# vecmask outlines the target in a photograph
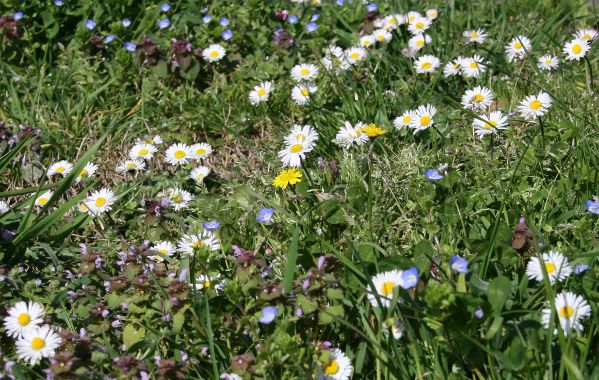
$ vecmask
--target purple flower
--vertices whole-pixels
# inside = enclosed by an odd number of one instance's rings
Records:
[[[290,24],[294,24],[298,22],[299,20],[297,16],[296,15],[292,15],[288,17],[287,20]]]
[[[163,12],[168,12],[172,7],[167,3],[161,5],[160,10]]]
[[[587,200],[586,203],[586,210],[590,213],[597,215],[599,215],[599,202],[596,202],[592,200]]]
[[[269,324],[273,322],[277,316],[278,314],[278,308],[275,306],[268,306],[262,309],[262,315],[259,319],[259,321],[263,324]]]
[[[450,268],[455,271],[459,273],[468,273],[468,261],[462,257],[456,256],[455,255],[450,258]]]
[[[263,223],[268,223],[271,221],[274,214],[274,210],[271,208],[262,208],[258,213],[256,219],[258,222]]]
[[[24,13],[22,12],[17,12],[12,15],[12,16],[15,21],[19,21],[20,20],[24,17]]]
[[[210,23],[212,21],[212,17],[209,15],[205,15],[202,19],[203,22],[206,23]]]
[[[219,24],[224,27],[227,27],[230,23],[229,19],[225,17],[223,17],[219,20]]]
[[[588,270],[589,269],[589,265],[585,264],[580,264],[575,267],[575,274],[578,274],[583,273],[583,272]]]
[[[122,20],[122,24],[125,28],[130,26],[132,22],[131,21],[130,19],[126,18]]]
[[[87,19],[84,23],[84,27],[88,29],[88,30],[92,30],[96,27],[96,23],[92,20],[91,19]]]
[[[159,29],[164,29],[169,27],[170,25],[170,20],[168,18],[164,18],[158,22]]]
[[[214,220],[215,221],[211,221],[203,223],[203,227],[207,230],[210,231],[214,231],[220,227],[220,223],[218,221]]]
[[[310,23],[306,25],[306,30],[309,32],[313,32],[317,30],[318,29],[318,25],[314,22],[310,22]]]
[[[478,319],[482,319],[484,317],[484,313],[482,309],[480,308],[478,308],[474,313],[474,317]]]
[[[233,36],[233,32],[229,29],[225,29],[221,34],[222,39],[226,41],[232,38]]]
[[[135,43],[129,42],[125,42],[124,46],[127,51],[131,52],[135,52],[136,48],[137,47]]]
[[[418,268],[417,267],[413,267],[409,269],[402,272],[401,275],[402,284],[401,285],[404,289],[408,289],[413,288],[418,284],[419,278]]]
[[[428,170],[423,173],[426,178],[432,181],[437,181],[443,178],[443,174],[442,176],[437,169],[432,169]]]

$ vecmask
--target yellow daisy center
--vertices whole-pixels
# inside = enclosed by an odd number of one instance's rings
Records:
[[[133,162],[128,162],[126,166],[130,168],[135,168],[137,165]]]
[[[160,249],[158,252],[163,255],[166,255],[168,251],[165,249]]]
[[[478,33],[476,32],[472,32],[471,34],[471,38],[478,38]]]
[[[350,58],[354,59],[358,59],[359,58],[359,54],[356,52],[354,52],[350,54]],[[365,45],[367,45],[370,43],[368,42],[369,43]]]
[[[381,291],[384,296],[387,296],[393,293],[393,288],[397,285],[393,282],[387,281],[389,282],[384,282],[381,287]]]
[[[29,324],[31,320],[31,318],[27,313],[23,313],[19,315],[17,319],[19,324],[24,327],[25,326]]]
[[[416,43],[416,45],[420,47],[424,45],[424,40],[418,40]]]
[[[406,124],[410,123],[411,119],[411,117],[409,116],[404,116],[403,119],[403,123]]]
[[[582,38],[583,40],[587,40],[591,38],[590,34],[586,33],[587,34],[584,34]]]
[[[65,168],[63,167],[59,167],[54,170],[58,173],[61,173],[65,171]]]
[[[420,29],[424,27],[424,23],[420,22],[419,22],[417,23],[416,24],[416,28]]]
[[[31,343],[31,347],[35,350],[40,350],[44,348],[46,344],[46,343],[44,339],[39,337],[36,337],[32,339]]]
[[[380,42],[381,41],[384,39],[384,35],[380,34],[378,36],[377,34],[377,38]]]
[[[337,362],[334,360],[333,360],[327,364],[323,367],[324,372],[328,375],[332,375],[337,374],[339,370],[339,366]]]
[[[487,121],[485,125],[485,128],[490,129],[493,127],[495,127],[497,124],[497,122],[493,121]]]
[[[549,59],[548,58],[545,62],[546,65],[548,65],[552,64],[552,61]]]
[[[86,205],[82,203],[82,204],[79,205],[79,209],[83,212],[87,212],[89,209]]]
[[[209,281],[205,281],[203,285],[204,285],[205,288],[210,288],[211,284],[211,282]]]
[[[88,174],[88,171],[86,169],[82,169],[79,174],[80,177],[82,177],[87,174]]]
[[[310,74],[310,70],[306,68],[300,70],[300,74],[303,76],[306,76]]]
[[[149,150],[144,148],[145,149],[141,149],[138,154],[142,156],[147,155],[149,152]]]
[[[297,140],[303,142],[307,140],[307,137],[302,133],[298,133],[298,135],[297,133],[295,137],[296,139]]]
[[[180,194],[176,193],[172,195],[171,198],[175,203],[181,203],[183,200],[182,196]]]
[[[542,105],[541,101],[535,100],[530,103],[530,107],[535,110],[538,110]]]
[[[580,54],[582,51],[583,50],[581,45],[580,44],[576,44],[572,46],[572,50],[574,54]]]
[[[470,64],[470,68],[477,68],[478,65],[477,62],[471,62]]]
[[[44,206],[48,201],[48,199],[44,197],[45,198],[39,198],[37,202],[39,205]]]
[[[422,65],[422,69],[427,70],[431,68],[432,66],[433,65],[429,62],[424,62]]]
[[[291,146],[290,151],[293,153],[298,153],[302,151],[303,151],[303,145],[301,144],[295,144]]]
[[[96,207],[102,207],[107,202],[106,198],[102,197],[98,197],[95,202]]]
[[[198,156],[204,155],[207,152],[206,149],[202,148],[200,148],[196,150],[195,154]]]
[[[428,126],[430,124],[431,118],[432,117],[426,116],[422,116],[420,120],[420,124],[423,126]]]
[[[301,94],[305,97],[309,95],[309,90],[306,88],[301,88],[300,90]]]
[[[369,46],[371,42],[369,41],[371,40],[365,40],[363,43],[363,45],[367,47],[368,46]],[[353,53],[352,55],[352,59],[353,58],[357,58],[357,54],[355,53]],[[355,54],[355,57],[354,56]]]
[[[185,155],[185,151],[181,150],[177,150],[176,152],[175,150],[174,157],[178,159],[184,158],[186,154]]]
[[[219,55],[218,51],[214,50],[215,51],[210,52],[210,56],[214,58],[218,57]]]
[[[484,99],[483,95],[481,94],[475,94],[473,97],[473,101],[477,103],[479,103],[483,101]]]
[[[545,267],[548,273],[553,273],[556,269],[556,267],[554,263],[550,262],[545,262]]]
[[[257,95],[261,97],[265,95],[266,94],[266,90],[264,88],[260,88],[257,92]]]
[[[514,48],[517,49],[521,49],[523,46],[520,42],[516,42],[514,45]]]
[[[564,318],[570,318],[574,313],[574,311],[572,307],[568,305],[565,306],[559,309],[559,315]]]
[[[206,243],[203,241],[199,240],[199,241],[194,242],[192,245],[193,248],[197,248],[206,247]]]

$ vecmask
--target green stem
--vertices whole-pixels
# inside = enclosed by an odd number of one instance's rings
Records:
[[[591,63],[587,55],[586,57],[585,55],[584,59],[586,63],[587,79],[587,87],[589,91],[593,91],[594,84],[593,83],[593,76]]]

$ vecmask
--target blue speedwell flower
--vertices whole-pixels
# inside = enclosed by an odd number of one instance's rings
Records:
[[[263,223],[268,223],[271,221],[274,214],[274,210],[271,208],[262,208],[258,213],[256,219],[258,222]]]
[[[336,3],[338,6],[343,6],[345,3],[345,1],[343,0],[337,0]]]
[[[366,8],[368,12],[376,12],[378,10],[378,6],[374,3],[371,3],[367,5]]]
[[[172,7],[167,3],[161,5],[160,10],[163,12],[168,12]]]
[[[220,226],[220,224],[218,221],[214,220],[215,221],[211,221],[203,223],[203,227],[207,230],[209,231],[213,231],[217,230]]]
[[[61,0],[55,0],[54,3],[54,5],[59,6],[63,6],[64,4],[65,3]]]
[[[113,34],[109,34],[111,35],[106,36],[104,40],[105,43],[108,44],[114,40],[116,36]]]
[[[202,9],[199,11],[202,13],[207,13],[209,9],[210,8],[206,7]]]
[[[125,27],[129,27],[131,24],[132,23],[130,19],[126,18],[122,20],[122,25]]]
[[[579,274],[584,272],[588,270],[589,269],[589,265],[585,264],[580,264],[575,267],[575,274]]]
[[[309,32],[313,32],[317,30],[318,29],[318,25],[314,22],[310,22],[310,23],[306,25],[306,30]]]
[[[482,319],[484,316],[484,311],[480,308],[478,308],[478,309],[474,311],[474,317],[478,319]]]
[[[450,259],[450,268],[454,271],[458,272],[459,273],[468,273],[468,261],[465,259],[461,257],[453,255]]]
[[[443,175],[436,169],[431,169],[429,170],[428,170],[423,173],[426,178],[432,181],[437,181],[443,178]]]
[[[273,322],[277,316],[278,314],[278,308],[275,306],[269,306],[262,309],[262,315],[259,319],[260,322],[264,324],[269,324]]]
[[[131,52],[135,52],[136,48],[136,44],[131,42],[125,42],[124,46],[127,51]]]
[[[404,289],[408,289],[413,288],[418,284],[419,278],[418,268],[417,267],[413,267],[411,268],[406,270],[401,273],[402,286]]]
[[[311,16],[311,20],[309,21],[313,22],[317,21],[319,19],[320,15],[318,14],[314,14]]]
[[[88,30],[92,30],[96,27],[96,23],[92,20],[91,19],[87,19],[84,23],[84,27],[88,29]]]
[[[298,17],[294,15],[290,15],[287,19],[287,21],[291,24],[295,24],[299,21]]]
[[[162,29],[168,28],[170,25],[170,20],[167,18],[161,19],[158,23],[159,28]]]
[[[233,33],[230,29],[226,29],[221,33],[221,37],[226,41],[232,38],[233,37]]]
[[[24,13],[22,12],[17,12],[12,15],[12,16],[15,21],[19,21],[20,20],[24,17]]]
[[[229,19],[225,17],[223,17],[219,20],[219,24],[224,27],[228,26],[230,23]]]
[[[203,22],[206,23],[210,23],[212,21],[212,17],[209,15],[205,15],[202,19]]]
[[[597,215],[599,215],[599,202],[596,202],[592,200],[587,200],[586,203],[586,210],[590,213]]]

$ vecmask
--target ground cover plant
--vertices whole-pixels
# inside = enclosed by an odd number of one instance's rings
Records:
[[[0,375],[7,378],[90,379],[598,379],[598,288],[599,184],[598,8],[587,1],[379,1],[178,1],[0,0],[0,300]]]

